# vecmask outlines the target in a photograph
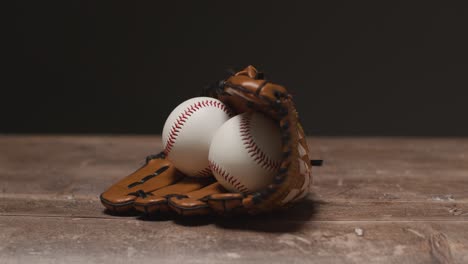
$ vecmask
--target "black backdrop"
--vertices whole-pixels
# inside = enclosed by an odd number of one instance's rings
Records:
[[[203,86],[225,76],[225,68],[241,68],[251,63],[266,73],[267,78],[288,87],[294,95],[306,130],[314,135],[385,135],[468,136],[468,79],[468,10],[464,6],[445,3],[378,1],[358,4],[354,1],[140,1],[63,1],[51,3],[46,1],[15,1],[12,35],[2,39],[11,46],[6,50],[3,62],[7,67],[3,77],[0,132],[9,133],[160,133],[166,116],[180,101],[197,95]]]

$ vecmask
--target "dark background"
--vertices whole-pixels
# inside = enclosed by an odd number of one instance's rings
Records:
[[[129,1],[124,3],[113,1],[64,1],[51,3],[44,1],[16,1],[11,12],[13,16],[12,36],[4,37],[3,42],[9,44],[2,61],[7,68],[3,73],[0,133],[160,133],[166,117],[177,104],[186,99],[197,95],[206,84],[225,77],[225,69],[238,68],[251,64],[265,72],[268,79],[287,86],[294,96],[306,130],[313,135],[404,135],[427,136],[468,136],[468,79],[468,9],[463,6],[446,3],[375,1],[370,3],[315,1]]]

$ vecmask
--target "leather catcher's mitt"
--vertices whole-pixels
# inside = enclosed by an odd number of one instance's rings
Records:
[[[258,72],[252,65],[220,82],[216,87],[212,87],[204,91],[204,95],[213,97],[222,101],[237,113],[249,111],[261,111],[276,121],[281,130],[283,155],[281,165],[272,183],[261,191],[245,195],[241,193],[231,193],[227,191],[213,178],[193,178],[182,175],[162,153],[155,155],[148,156],[145,165],[133,173],[112,186],[100,196],[101,201],[108,210],[115,213],[122,213],[134,209],[149,214],[171,211],[184,215],[195,215],[215,213],[223,214],[234,213],[249,213],[253,214],[287,207],[306,196],[309,192],[311,181],[311,162],[304,132],[298,120],[298,116],[291,96],[284,87],[265,80],[262,73]]]

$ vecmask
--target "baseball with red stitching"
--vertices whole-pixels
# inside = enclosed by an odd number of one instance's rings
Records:
[[[217,129],[231,117],[231,113],[228,107],[223,103],[216,99],[208,97],[197,97],[188,100],[177,106],[171,113],[167,119],[164,126],[162,136],[164,151],[168,159],[172,161],[175,167],[180,171],[188,176],[199,177],[207,177],[212,175],[208,161],[208,154],[211,140]]]
[[[281,138],[280,131],[276,123],[268,117],[258,112],[250,112],[238,115],[232,118],[220,127],[214,136],[212,140],[209,152],[209,161],[210,167],[214,175],[220,184],[228,190],[232,192],[249,193],[261,190],[271,183],[275,174],[279,170],[281,159]]]

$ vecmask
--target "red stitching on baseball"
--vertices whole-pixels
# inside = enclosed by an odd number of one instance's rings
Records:
[[[201,102],[196,102],[189,106],[181,113],[173,124],[170,130],[164,151],[167,156],[172,149],[175,143],[180,131],[190,116],[200,109],[204,107],[210,106],[210,101],[212,106],[220,109],[226,113],[231,117],[233,115],[229,108],[219,102],[212,100],[207,99]],[[215,102],[215,104],[212,103]]]
[[[270,159],[258,146],[255,142],[254,139],[250,133],[250,126],[251,116],[247,116],[243,115],[240,122],[240,132],[243,143],[252,159],[263,168],[267,170],[271,170],[275,171],[279,169],[280,165],[280,162]]]
[[[211,176],[212,174],[212,172],[209,166],[208,167],[203,169],[195,174],[195,177],[204,177]]]
[[[209,162],[209,166],[213,172],[214,172],[220,175],[223,179],[237,190],[240,192],[245,193],[249,193],[249,189],[244,185],[237,179],[231,175],[217,164],[214,162],[210,160]]]

